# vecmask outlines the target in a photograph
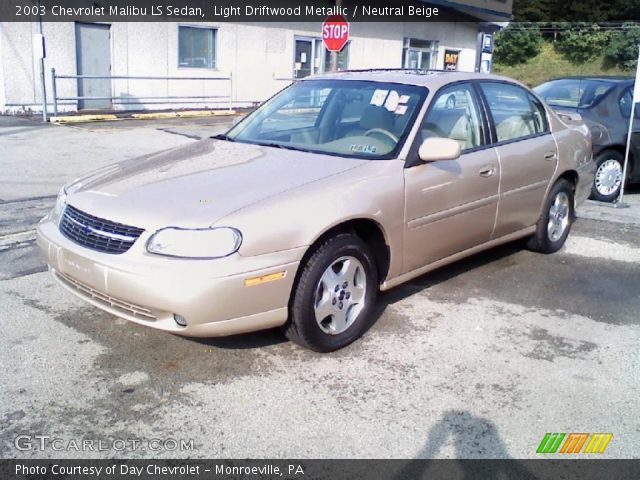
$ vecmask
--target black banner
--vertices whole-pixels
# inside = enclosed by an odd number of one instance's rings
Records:
[[[627,0],[612,0],[605,2],[598,0],[515,0],[511,3],[503,0],[403,0],[391,2],[384,0],[343,0],[338,7],[335,0],[115,0],[1,0],[0,5],[0,21],[17,22],[40,20],[46,22],[81,21],[90,22],[142,22],[147,21],[238,22],[320,22],[332,15],[342,15],[352,22],[376,22],[405,21],[409,22],[472,21],[506,22],[512,21],[551,23],[560,22],[590,22],[594,23],[634,21],[640,21],[640,3]]]
[[[613,479],[617,480],[636,479],[640,477],[640,460],[558,460],[554,459],[524,460],[505,459],[501,460],[0,460],[0,479],[5,480],[66,480],[89,479],[106,480],[143,479],[172,479],[206,480],[217,479],[241,480],[248,479],[275,480],[440,480],[490,480],[507,479],[528,480],[575,479],[594,480]]]
[[[434,21],[476,21],[481,18],[509,21],[512,12],[494,10],[467,5],[452,6],[452,2],[409,0],[391,2],[380,0],[344,0],[340,6],[333,0],[171,0],[3,0],[0,4],[0,20],[14,22],[41,20],[47,22],[79,21],[94,22],[190,21],[199,22],[322,22],[330,15],[343,15],[350,21],[413,21],[417,22]],[[504,5],[497,0],[496,5]]]

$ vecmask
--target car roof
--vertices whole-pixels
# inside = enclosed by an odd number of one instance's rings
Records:
[[[389,69],[368,69],[364,70],[347,70],[339,72],[327,73],[306,77],[301,81],[322,80],[329,79],[370,81],[423,86],[433,89],[458,81],[479,79],[484,80],[494,80],[507,81],[511,83],[522,85],[521,83],[509,78],[487,73],[467,72],[436,70]]]
[[[547,83],[562,80],[583,80],[598,81],[614,83],[633,82],[634,77],[630,76],[595,76],[567,76],[555,78],[543,83]]]

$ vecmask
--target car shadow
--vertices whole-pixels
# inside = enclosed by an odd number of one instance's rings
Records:
[[[278,328],[223,337],[199,338],[189,336],[188,340],[210,347],[228,350],[234,350],[255,349],[278,345],[289,342],[289,341]]]
[[[523,240],[517,240],[512,242],[484,251],[424,274],[410,281],[385,292],[379,294],[375,311],[369,329],[373,327],[384,313],[388,306],[400,302],[409,297],[468,272],[510,256],[523,250]]]
[[[428,433],[426,442],[422,450],[417,454],[416,459],[409,462],[395,475],[394,480],[414,480],[433,478],[450,478],[465,480],[478,479],[488,480],[499,479],[533,480],[537,478],[521,461],[511,458],[496,426],[487,419],[463,410],[451,410],[445,412],[438,422],[431,427]],[[438,456],[446,445],[453,445],[455,460],[431,460]]]
[[[471,256],[449,265],[437,269],[390,290],[379,294],[373,314],[372,320],[364,333],[374,327],[389,305],[392,305],[426,289],[447,281],[459,275],[517,253],[522,250],[522,241],[515,241]],[[261,331],[224,337],[203,338],[189,337],[188,340],[213,348],[236,350],[261,348],[278,345],[289,342],[278,328]]]

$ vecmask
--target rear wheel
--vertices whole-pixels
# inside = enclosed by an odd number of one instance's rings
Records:
[[[327,352],[339,349],[351,343],[366,331],[370,323],[378,289],[378,275],[373,256],[368,246],[357,236],[350,234],[340,234],[326,240],[316,247],[301,271],[293,292],[289,310],[289,319],[284,328],[285,335],[291,340],[307,348],[320,352]]]
[[[527,247],[532,250],[544,253],[552,253],[558,251],[564,244],[569,234],[574,217],[574,200],[573,185],[565,179],[560,179],[554,185],[550,191],[544,205],[542,213],[536,225],[536,233],[528,240]]]
[[[597,169],[594,178],[591,195],[592,198],[604,202],[613,202],[619,195],[622,183],[624,158],[622,154],[614,150],[607,150],[600,153],[596,158]]]

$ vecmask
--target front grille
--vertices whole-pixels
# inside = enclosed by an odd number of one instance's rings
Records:
[[[144,230],[136,227],[129,226],[92,216],[68,204],[63,213],[59,228],[63,235],[78,244],[103,253],[118,254],[126,252],[135,242]]]
[[[105,306],[140,319],[155,321],[157,318],[150,309],[110,296],[91,287],[59,271],[54,271],[54,273],[62,282],[76,291],[82,296],[90,298]]]

